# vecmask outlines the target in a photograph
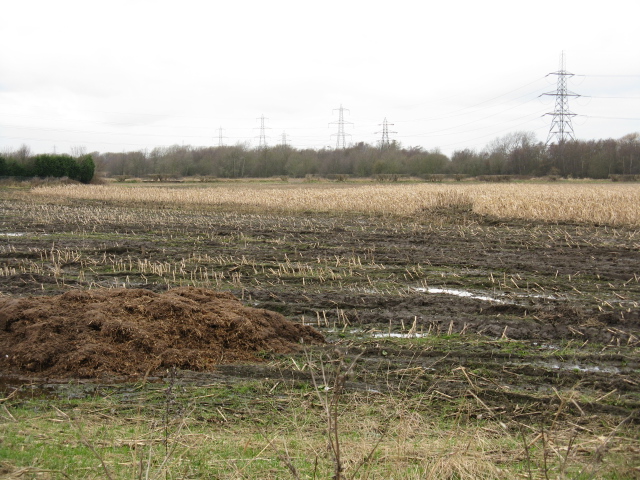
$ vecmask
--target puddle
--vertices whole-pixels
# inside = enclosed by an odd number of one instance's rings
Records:
[[[514,299],[524,300],[528,299],[561,300],[560,297],[551,295],[529,294],[522,294],[514,293],[504,294],[494,293],[493,295],[481,292],[475,292],[459,289],[433,288],[416,287],[414,290],[421,293],[438,294],[442,294],[468,298],[500,304],[508,304],[515,305],[519,304]],[[506,298],[504,300],[498,297]]]
[[[354,330],[349,330],[348,333],[352,335],[358,335],[362,337],[373,338],[424,338],[430,335],[428,332],[389,332],[365,330],[360,330],[356,329]],[[343,333],[343,330],[330,329],[326,331],[329,333]]]
[[[415,288],[416,291],[424,293],[437,294],[444,294],[475,299],[503,304],[510,303],[490,296],[477,294],[465,290],[453,289],[431,288],[417,287],[419,288]]]
[[[429,335],[426,333],[406,333],[384,332],[373,332],[368,334],[371,338],[423,338]],[[369,332],[358,332],[364,334]]]
[[[2,232],[4,233],[0,233],[0,237],[19,237],[31,235],[35,235],[39,237],[45,236],[49,235],[44,233],[24,232]]]
[[[24,377],[0,376],[0,397],[7,397],[17,399],[50,398],[83,399],[102,394],[106,391],[118,391],[125,392],[138,390],[140,383],[140,379],[116,378],[107,379],[104,383],[97,379],[89,380],[73,380],[53,382],[40,379],[28,379]],[[148,377],[144,383],[160,383],[164,380],[159,377]]]
[[[621,373],[621,369],[613,366],[583,365],[573,363],[557,362],[536,362],[531,364],[533,366],[568,372],[575,371],[586,373],[598,373],[617,374]]]
[[[610,366],[605,367],[603,366],[583,366],[575,364],[552,364],[549,366],[553,369],[556,369],[566,371],[576,371],[592,373],[608,373],[617,374],[621,372],[618,368]]]
[[[560,349],[560,347],[555,345],[545,344],[538,344],[537,342],[533,342],[532,345],[537,347],[541,349],[558,350]]]

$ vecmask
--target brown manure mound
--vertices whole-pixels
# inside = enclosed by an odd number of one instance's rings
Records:
[[[199,371],[211,369],[215,364],[249,361],[255,361],[259,352],[287,353],[295,350],[301,344],[323,343],[323,336],[313,328],[290,322],[278,313],[244,306],[231,294],[196,288],[187,287],[173,289],[160,294],[142,289],[128,289],[72,291],[59,296],[12,299],[0,299],[0,374],[34,374],[52,377],[86,377],[143,375],[171,367]]]

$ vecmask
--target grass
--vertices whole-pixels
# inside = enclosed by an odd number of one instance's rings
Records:
[[[327,427],[322,398],[335,402],[344,478],[400,478],[404,479],[479,478],[628,478],[636,472],[628,454],[637,448],[640,434],[630,423],[612,424],[606,416],[588,424],[575,424],[564,413],[575,393],[557,392],[563,402],[535,421],[524,410],[514,417],[486,404],[474,393],[455,398],[429,393],[429,389],[380,393],[346,389],[335,399],[320,381],[317,393],[309,383],[273,379],[204,386],[170,384],[122,385],[105,388],[83,399],[67,400],[62,387],[57,397],[17,396],[3,402],[0,419],[3,435],[0,444],[1,468],[15,478],[97,478],[295,478],[290,466],[299,478],[332,478],[335,466],[327,446]],[[309,368],[318,368],[317,358],[309,360]]]
[[[320,327],[335,346],[349,353],[367,349],[339,397],[329,382],[312,383],[310,369],[320,375],[320,357],[261,355],[268,372],[252,380],[213,375],[207,383],[168,378],[162,383],[101,385],[68,384],[40,397],[36,387],[23,386],[11,399],[9,388],[0,402],[0,474],[10,478],[235,478],[307,479],[335,477],[335,459],[328,449],[326,400],[334,400],[344,477],[361,479],[500,478],[639,478],[638,418],[624,421],[619,411],[633,411],[639,403],[637,376],[637,335],[621,334],[602,344],[582,341],[579,333],[567,341],[512,340],[500,330],[492,338],[453,328],[453,316],[526,323],[533,322],[531,314],[516,310],[485,312],[491,304],[417,292],[418,288],[460,289],[524,305],[534,295],[538,311],[578,305],[595,314],[623,313],[637,308],[640,280],[637,274],[637,186],[585,185],[478,186],[350,185],[346,187],[262,184],[252,197],[244,194],[253,186],[239,183],[188,189],[125,186],[130,203],[117,197],[120,188],[67,190],[39,189],[28,193],[0,191],[0,224],[4,232],[27,232],[21,237],[0,236],[0,279],[4,292],[17,295],[66,291],[73,288],[149,287],[157,290],[189,284],[233,292],[248,305],[278,310],[290,318]],[[607,376],[549,368],[547,364],[561,361],[569,367],[608,361],[627,371],[617,377],[617,389]],[[606,217],[613,205],[625,213],[597,225],[602,217],[583,218],[594,203],[603,203],[597,214]],[[373,338],[370,333],[409,333],[415,321],[420,338]],[[389,202],[358,200],[360,194],[380,191]],[[504,220],[520,215],[526,219],[534,207],[538,209],[531,222]],[[562,202],[569,203],[570,224],[562,223]],[[526,195],[537,200],[515,215]],[[433,331],[429,322],[434,311],[443,317]],[[486,223],[469,213],[469,201],[475,214],[491,216]],[[280,203],[304,195],[301,205]],[[575,323],[571,327],[580,330],[592,326]]]

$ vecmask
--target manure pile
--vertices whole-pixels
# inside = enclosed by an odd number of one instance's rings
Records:
[[[311,327],[293,323],[278,313],[243,306],[234,295],[200,288],[183,287],[158,294],[145,289],[128,289],[73,291],[54,297],[0,298],[0,374],[21,374],[63,378],[68,377],[81,378],[147,375],[173,367],[196,371],[211,370],[216,364],[255,361],[259,352],[287,353],[299,348],[300,344],[315,344],[324,342],[322,335]]]

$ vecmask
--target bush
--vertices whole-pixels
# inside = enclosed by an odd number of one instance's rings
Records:
[[[60,178],[65,177],[85,183],[90,183],[94,175],[95,169],[95,164],[91,155],[84,155],[76,159],[66,154],[57,155],[55,154],[41,154],[33,157],[33,168],[32,175],[43,178],[51,177],[56,178]]]
[[[445,178],[445,174],[426,174],[428,175],[424,175],[424,177],[425,181],[435,183],[439,183],[443,182]]]
[[[612,182],[635,182],[640,181],[640,175],[618,174],[612,174],[608,177],[610,178]]]
[[[476,177],[478,181],[496,183],[509,182],[515,179],[515,176],[509,175],[480,175]]]

